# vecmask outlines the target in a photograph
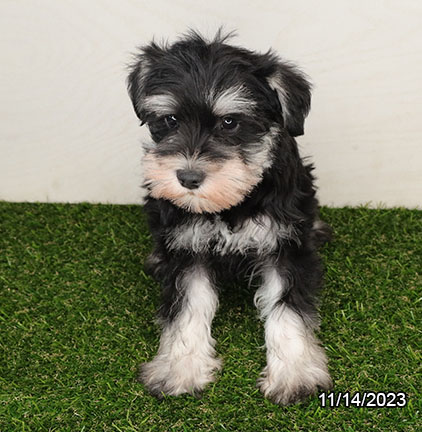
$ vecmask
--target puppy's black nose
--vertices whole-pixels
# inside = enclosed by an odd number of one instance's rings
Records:
[[[194,170],[186,169],[181,170],[176,170],[176,174],[179,181],[182,186],[189,189],[195,189],[199,187],[205,178],[205,174],[203,172]]]

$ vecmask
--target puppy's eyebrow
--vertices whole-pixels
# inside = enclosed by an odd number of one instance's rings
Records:
[[[146,111],[150,111],[155,113],[158,115],[165,115],[174,114],[177,109],[177,104],[178,106],[176,99],[172,95],[167,93],[168,94],[161,94],[146,96],[143,102],[143,106]]]
[[[256,102],[251,98],[248,90],[243,85],[228,88],[219,93],[211,92],[213,93],[210,97],[214,114],[220,117],[231,114],[241,113],[246,114],[253,112]]]

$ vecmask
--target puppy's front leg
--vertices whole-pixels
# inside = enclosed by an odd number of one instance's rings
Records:
[[[164,279],[164,303],[161,309],[161,320],[163,327],[158,352],[155,358],[150,362],[142,365],[139,377],[153,395],[159,397],[164,394],[171,395],[179,395],[185,393],[197,394],[210,382],[214,380],[214,371],[221,368],[221,360],[215,357],[214,340],[211,336],[211,325],[218,303],[217,295],[212,283],[210,272],[201,264],[192,264],[182,270],[178,270],[175,275],[167,275]]]
[[[260,311],[261,318],[265,320],[265,341],[267,353],[267,364],[258,381],[258,385],[262,393],[275,403],[286,405],[296,402],[316,393],[318,389],[329,389],[331,385],[331,380],[327,367],[327,358],[314,333],[317,315],[313,305],[303,295],[306,288],[313,288],[301,286],[304,281],[300,280],[299,269],[294,269],[295,274],[287,273],[285,269],[270,265],[263,271],[263,283],[255,296],[255,303]],[[308,266],[307,270],[311,271],[313,266]]]

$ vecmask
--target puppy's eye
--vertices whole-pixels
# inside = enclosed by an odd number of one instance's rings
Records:
[[[221,125],[222,129],[229,130],[231,131],[237,128],[238,124],[238,121],[232,117],[228,116],[225,116],[227,117],[222,118]]]
[[[173,129],[177,128],[178,124],[177,118],[173,115],[167,115],[164,119],[164,121],[168,129]]]
[[[154,140],[157,142],[161,141],[167,135],[176,131],[179,125],[179,123],[175,115],[167,115],[162,117],[156,118],[151,118],[147,123],[151,134]]]

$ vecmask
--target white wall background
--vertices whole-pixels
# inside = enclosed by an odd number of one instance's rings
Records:
[[[263,51],[272,46],[285,58],[297,62],[315,83],[313,107],[306,125],[306,134],[298,140],[303,154],[311,155],[317,167],[319,194],[322,203],[335,206],[363,204],[416,207],[422,205],[422,2],[418,0],[268,0],[264,1],[216,0],[212,1],[194,0],[0,0],[0,199],[14,201],[38,201],[130,203],[141,201],[141,151],[139,142],[147,133],[140,128],[125,90],[126,66],[136,46],[148,42],[152,37],[172,39],[190,25],[210,36],[222,23],[228,29],[238,29],[237,44]]]

